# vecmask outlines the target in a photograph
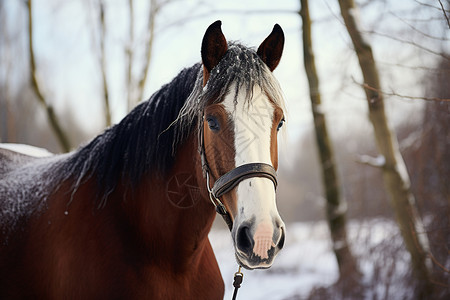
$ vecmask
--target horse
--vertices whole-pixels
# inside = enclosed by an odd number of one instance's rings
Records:
[[[278,252],[283,248],[286,228],[276,208],[277,133],[284,123],[284,102],[279,84],[272,73],[280,61],[284,44],[284,33],[277,24],[256,51],[237,42],[228,42],[223,35],[220,20],[207,27],[201,46],[201,62],[182,70],[173,80],[136,107],[118,123],[70,153],[33,156],[2,148],[0,154],[0,299],[36,298],[49,299],[223,299],[224,283],[208,235],[217,211],[222,215],[229,226],[237,263],[247,269],[269,268]]]

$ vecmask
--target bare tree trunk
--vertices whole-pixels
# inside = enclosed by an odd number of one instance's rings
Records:
[[[17,137],[15,119],[14,115],[11,108],[11,100],[8,93],[7,95],[5,99],[6,111],[6,141],[12,143],[18,142],[17,141]],[[10,92],[6,91],[4,92],[9,93]]]
[[[328,135],[325,116],[321,106],[321,97],[319,87],[319,79],[317,74],[311,36],[311,22],[308,5],[308,0],[300,0],[301,6],[300,14],[302,19],[303,28],[302,33],[304,62],[306,73],[308,79],[316,137],[321,163],[323,183],[326,196],[326,214],[332,240],[334,252],[338,263],[340,274],[340,281],[344,280],[348,282],[348,286],[355,283],[359,280],[360,274],[356,261],[349,246],[346,229],[346,220],[347,204],[340,191],[340,185],[336,170],[336,164],[334,159],[333,148]]]
[[[131,103],[134,107],[140,100],[141,102],[143,95],[145,86],[147,79],[151,61],[152,56],[154,36],[155,26],[155,19],[160,7],[156,0],[151,0],[150,4],[147,29],[148,38],[146,43],[145,62],[144,62],[140,77],[138,81],[136,97]],[[127,109],[132,110],[132,106]],[[167,3],[168,1],[164,2]]]
[[[109,96],[109,91],[107,78],[106,73],[106,64],[105,41],[106,36],[105,15],[105,9],[103,0],[99,0],[99,4],[100,14],[99,18],[100,22],[100,65],[102,77],[103,92],[104,100],[104,104],[105,122],[107,127],[111,126],[111,114]]]
[[[133,49],[134,37],[134,0],[128,0],[129,14],[129,39],[128,43],[125,47],[125,51],[127,59],[126,73],[127,73],[126,83],[127,93],[127,108],[130,112],[138,102],[142,100],[145,87],[147,80],[152,57],[156,16],[163,5],[167,4],[170,0],[164,2],[158,5],[157,0],[150,0],[149,7],[145,43],[146,47],[144,55],[144,62],[141,64],[142,66],[137,79],[134,81],[133,74],[133,67],[134,53]]]
[[[28,27],[29,49],[30,70],[31,74],[31,80],[32,88],[35,93],[40,104],[45,108],[50,125],[54,132],[61,147],[64,152],[70,151],[71,146],[67,135],[62,128],[52,106],[48,102],[44,96],[42,92],[37,79],[35,58],[34,54],[33,37],[32,9],[32,0],[27,0],[28,14]]]
[[[421,297],[424,297],[427,289],[431,288],[430,274],[431,270],[431,263],[428,257],[429,247],[428,238],[425,232],[415,204],[415,199],[410,189],[410,182],[406,167],[399,149],[395,133],[389,128],[384,108],[383,94],[381,92],[380,80],[371,47],[362,36],[355,18],[356,8],[353,0],[339,0],[341,13],[355,49],[364,79],[365,91],[369,109],[369,117],[374,129],[378,149],[383,157],[382,173],[385,185],[388,192],[405,245],[411,256],[412,271],[420,283],[424,283]]]
[[[136,102],[133,98],[133,79],[132,70],[134,54],[133,43],[134,45],[134,5],[133,0],[128,0],[129,14],[129,38],[128,45],[126,45],[125,50],[126,55],[127,59],[127,71],[126,69],[127,76],[127,81],[126,85],[127,93],[127,108],[129,112],[133,106],[134,107]]]

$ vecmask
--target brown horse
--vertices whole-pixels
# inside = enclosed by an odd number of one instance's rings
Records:
[[[34,298],[43,299],[223,299],[224,285],[208,236],[216,210],[222,214],[230,227],[238,264],[248,269],[269,268],[284,242],[284,225],[277,211],[275,198],[277,158],[277,131],[284,122],[283,101],[279,85],[272,74],[281,57],[284,41],[284,34],[278,24],[256,51],[235,43],[228,43],[221,32],[221,22],[217,21],[207,29],[201,47],[202,62],[184,70],[149,99],[138,106],[119,123],[72,153],[35,157],[0,148],[0,299]]]

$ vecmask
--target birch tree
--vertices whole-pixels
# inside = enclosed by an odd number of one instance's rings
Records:
[[[309,11],[308,0],[300,0],[301,8],[300,12],[303,28],[302,32],[303,48],[303,59],[306,73],[309,85],[309,90],[313,116],[316,140],[318,148],[321,166],[322,176],[326,199],[326,216],[330,230],[334,253],[336,257],[339,268],[340,280],[349,283],[348,286],[353,285],[359,280],[360,273],[354,256],[353,255],[348,242],[346,225],[347,203],[340,190],[340,186],[339,179],[337,174],[333,148],[329,138],[325,115],[321,107],[321,96],[319,86],[319,80],[316,68],[311,36],[311,21]]]
[[[413,273],[420,283],[424,283],[419,297],[424,297],[431,287],[431,262],[428,256],[429,250],[429,242],[417,209],[414,196],[411,191],[409,176],[402,156],[399,150],[398,142],[395,134],[389,127],[385,112],[383,96],[378,72],[370,44],[362,36],[356,16],[357,9],[353,0],[339,0],[340,10],[359,62],[364,81],[363,85],[369,110],[369,118],[374,129],[375,139],[380,155],[378,159],[365,162],[381,168],[385,186],[390,196],[391,204],[406,247],[411,256],[411,262]]]

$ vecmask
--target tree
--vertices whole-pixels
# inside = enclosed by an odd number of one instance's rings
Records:
[[[369,118],[373,126],[378,149],[381,155],[374,165],[381,167],[385,186],[390,196],[392,206],[406,247],[410,254],[413,273],[419,281],[424,283],[420,295],[423,298],[431,287],[430,273],[431,269],[431,263],[428,257],[429,243],[416,207],[415,200],[410,188],[410,181],[405,164],[399,149],[396,136],[389,126],[385,113],[383,97],[378,71],[370,45],[363,37],[355,16],[356,8],[353,0],[339,0],[340,11],[357,56],[364,80],[364,88],[369,110]]]
[[[320,159],[323,183],[326,199],[326,216],[330,230],[334,253],[336,257],[339,268],[341,282],[345,282],[345,286],[352,287],[358,282],[360,274],[355,258],[352,253],[347,239],[346,222],[347,204],[340,190],[340,185],[336,169],[336,165],[333,148],[329,138],[325,115],[321,107],[321,98],[319,86],[319,80],[316,69],[311,36],[311,21],[309,13],[308,0],[300,0],[301,6],[300,15],[302,19],[303,28],[302,32],[303,48],[303,59],[306,73],[309,85],[309,90],[314,122],[315,134]]]
[[[48,120],[54,132],[63,151],[66,152],[70,151],[71,145],[68,137],[66,133],[63,129],[57,116],[52,106],[44,95],[40,86],[37,74],[37,70],[35,56],[34,52],[33,35],[33,27],[32,0],[27,0],[28,22],[28,27],[29,57],[30,67],[31,85],[33,90],[36,95],[39,102],[46,111]]]
[[[128,4],[129,8],[129,40],[124,39],[124,43],[127,73],[125,87],[127,94],[127,110],[129,111],[142,99],[147,80],[152,54],[155,26],[155,21],[158,13],[170,0],[164,1],[151,0],[148,6],[149,8],[146,18],[147,26],[144,32],[145,37],[144,39],[145,49],[143,57],[135,55],[133,50],[135,21],[133,0],[129,0]],[[33,1],[26,1],[29,24],[28,25],[28,33],[29,49],[28,53],[30,65],[29,69],[31,80],[31,86],[41,106],[45,109],[48,121],[62,150],[66,152],[70,151],[72,144],[69,136],[62,125],[61,119],[55,111],[42,86],[43,83],[39,80],[39,72],[35,54],[33,27]],[[94,3],[98,6],[93,10],[98,12],[94,17],[98,26],[95,31],[99,34],[94,34],[94,41],[97,46],[95,51],[97,55],[101,77],[101,82],[100,87],[102,91],[105,121],[106,126],[112,125],[112,111],[110,102],[113,96],[109,81],[107,50],[108,25],[106,21],[108,10],[108,6],[106,0],[98,0]],[[92,11],[92,6],[88,8]]]
[[[125,47],[125,51],[127,58],[127,80],[126,84],[127,94],[127,101],[128,111],[130,111],[138,102],[142,100],[145,86],[147,79],[152,57],[155,32],[155,23],[157,15],[164,5],[169,4],[171,0],[163,1],[151,0],[149,4],[149,8],[147,16],[147,22],[145,44],[145,51],[143,61],[139,61],[140,68],[138,77],[136,79],[133,75],[134,66],[134,59],[135,55],[133,50],[134,36],[134,9],[133,0],[129,0],[129,39],[128,43]]]
[[[105,42],[106,36],[105,13],[105,5],[103,0],[98,0],[99,9],[99,13],[100,35],[100,49],[99,60],[102,78],[103,93],[104,103],[104,110],[106,126],[111,126],[111,113],[109,95],[109,90],[107,77],[106,64]]]

